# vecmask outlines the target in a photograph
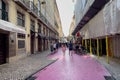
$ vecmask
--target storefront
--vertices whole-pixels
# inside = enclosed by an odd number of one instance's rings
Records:
[[[17,34],[20,33],[26,35],[26,31],[23,29],[19,28],[15,25],[11,23],[6,21],[0,20],[0,64],[4,64],[5,63],[10,62],[15,59],[16,59],[17,54],[19,46],[20,47],[24,47],[25,49],[25,39],[24,41],[24,45],[21,44],[20,46],[19,43],[20,45],[20,40],[19,42]]]

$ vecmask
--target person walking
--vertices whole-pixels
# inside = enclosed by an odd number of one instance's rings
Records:
[[[56,43],[55,41],[53,45],[54,49],[54,54],[56,51]]]
[[[66,46],[66,44],[64,42],[61,47],[63,52],[63,56],[65,56]]]
[[[73,51],[73,45],[71,41],[70,40],[69,47],[69,55],[71,55],[72,57]]]
[[[59,42],[56,42],[56,52],[58,52],[59,44]]]
[[[53,42],[51,42],[50,46],[51,54],[52,54],[54,50],[53,46]]]
[[[79,52],[79,44],[77,43],[76,42],[75,49],[76,54],[80,53]]]

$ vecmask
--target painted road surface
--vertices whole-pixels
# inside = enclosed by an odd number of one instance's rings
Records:
[[[55,54],[48,57],[53,59],[56,58],[60,58],[57,61],[44,69],[33,75],[33,77],[36,77],[36,80],[105,80],[104,76],[110,76],[109,72],[100,64],[94,59],[88,55],[84,55],[82,56],[75,54],[74,54],[71,56],[69,56],[69,50],[66,50],[65,55],[64,57],[63,54],[63,53],[61,49],[60,50],[59,48],[58,53]]]

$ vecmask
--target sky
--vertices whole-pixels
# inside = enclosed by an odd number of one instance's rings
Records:
[[[69,35],[69,31],[70,25],[71,24],[74,11],[74,5],[73,0],[56,0],[58,7],[61,20],[63,32],[65,36],[68,36]]]

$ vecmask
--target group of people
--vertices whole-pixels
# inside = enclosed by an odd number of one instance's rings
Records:
[[[61,47],[63,52],[63,55],[65,55],[66,48],[70,49],[69,50],[69,55],[71,55],[71,57],[75,50],[75,53],[86,54],[82,52],[85,51],[85,47],[83,46],[79,43],[72,43],[71,41],[68,43],[61,43],[57,42],[51,43],[51,44],[50,48],[51,46],[50,50],[51,48],[51,53],[56,53],[57,52],[59,47]]]
[[[50,46],[51,52],[52,53],[53,53],[57,52],[59,47],[59,43],[57,42],[51,42]]]

